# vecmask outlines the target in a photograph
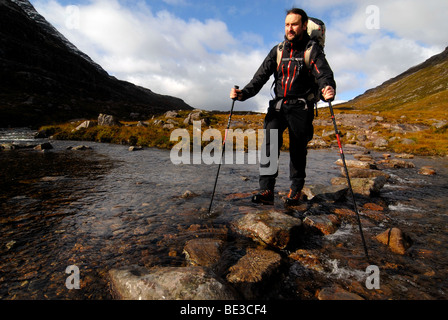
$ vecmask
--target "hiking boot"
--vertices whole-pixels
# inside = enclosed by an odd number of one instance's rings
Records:
[[[290,206],[295,206],[299,204],[301,199],[301,191],[296,192],[291,189],[288,195],[285,199],[285,205]]]
[[[274,203],[274,192],[271,190],[265,190],[263,191],[262,191],[252,197],[252,202],[256,203],[260,203],[264,204],[273,205]]]

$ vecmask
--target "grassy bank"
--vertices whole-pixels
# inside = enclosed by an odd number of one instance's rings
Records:
[[[59,125],[41,127],[47,134],[59,140],[92,141],[128,145],[169,149],[176,145],[178,141],[170,141],[171,133],[178,128],[188,130],[192,143],[193,127],[191,123],[185,125],[184,120],[189,115],[190,111],[179,111],[176,117],[168,119],[163,115],[158,116],[143,122],[122,122],[121,126],[96,126],[75,130],[83,121],[74,121]],[[429,156],[448,156],[448,142],[447,125],[436,128],[430,121],[418,119],[411,120],[393,112],[378,112],[374,115],[384,118],[383,124],[378,123],[372,129],[377,136],[389,140],[389,145],[382,150],[386,152],[405,153]],[[231,129],[240,129],[244,131],[248,129],[258,130],[263,128],[264,114],[238,112],[233,115]],[[228,113],[210,112],[203,111],[200,119],[205,119],[207,124],[201,126],[202,131],[210,128],[217,129],[224,135],[228,119]],[[356,136],[358,132],[356,126],[346,125],[343,121],[338,125],[342,135],[343,143],[357,144],[362,145],[370,149],[374,149],[374,141],[367,141],[361,142],[355,139],[348,139],[349,136]],[[404,123],[426,125],[428,129],[415,132],[398,133],[385,126],[384,123],[391,125]],[[334,131],[332,124],[324,125],[315,124],[315,134],[328,145],[335,145],[334,135],[325,135],[322,133]],[[372,114],[368,111],[352,110],[346,106],[340,107],[336,106],[335,111],[337,120],[341,115],[350,113],[363,114]],[[330,119],[329,109],[320,109],[318,119]],[[282,150],[287,152],[289,145],[289,138],[286,130],[284,137],[284,143]],[[411,139],[414,143],[409,145],[400,143],[402,138]],[[209,143],[203,141],[203,146]]]

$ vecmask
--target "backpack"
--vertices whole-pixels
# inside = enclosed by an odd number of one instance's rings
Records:
[[[326,33],[326,27],[323,21],[316,18],[312,18],[310,17],[308,21],[307,32],[311,39],[315,41],[309,46],[305,52],[304,57],[304,63],[309,70],[311,67],[310,59],[311,53],[314,47],[316,41],[323,49],[325,45]],[[277,50],[277,66],[279,66],[282,58],[282,53],[284,46],[285,42],[283,42],[278,45]],[[313,92],[307,100],[314,101],[316,103],[320,100],[318,92],[317,84],[316,82],[314,93]]]

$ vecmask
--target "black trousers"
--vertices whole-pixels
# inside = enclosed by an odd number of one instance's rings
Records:
[[[305,183],[306,174],[307,148],[308,142],[311,141],[314,133],[313,122],[314,116],[313,103],[306,104],[301,101],[293,103],[295,104],[282,103],[280,110],[276,110],[275,101],[271,101],[264,123],[265,135],[263,145],[263,151],[267,157],[263,162],[263,154],[260,166],[260,175],[259,182],[261,190],[274,190],[276,179],[278,176],[278,159],[283,142],[283,133],[288,127],[290,142],[289,150],[290,158],[290,171],[291,189],[297,192],[301,191]],[[274,171],[270,170],[269,174],[266,174],[265,168],[272,166],[272,160],[271,156],[276,156],[275,162],[277,165]],[[277,130],[277,138],[275,142],[275,136],[271,130]],[[271,152],[277,152],[277,155],[271,155]]]

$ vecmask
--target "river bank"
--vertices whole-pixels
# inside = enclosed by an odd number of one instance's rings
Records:
[[[171,138],[171,133],[177,129],[187,130],[192,142],[194,134],[194,122],[200,123],[200,130],[215,129],[220,131],[223,137],[228,123],[228,113],[206,111],[197,109],[193,111],[170,111],[146,121],[124,122],[112,116],[102,114],[96,119],[78,119],[65,124],[42,127],[39,132],[40,137],[53,137],[54,139],[104,142],[144,147],[153,147],[170,149],[176,144],[176,140]],[[448,144],[447,133],[448,123],[444,118],[412,119],[404,115],[387,112],[377,112],[373,113],[347,108],[340,110],[335,106],[337,124],[343,143],[365,148],[369,150],[399,153],[406,153],[425,156],[448,156]],[[314,120],[314,138],[309,144],[310,149],[323,149],[337,146],[335,131],[328,108],[320,108]],[[237,131],[260,130],[263,126],[264,114],[247,112],[235,112],[232,118],[230,129]],[[281,151],[289,151],[289,137],[286,130],[284,134],[284,144]],[[245,149],[249,147],[246,142]]]
[[[193,240],[222,241],[218,263],[213,268],[220,281],[235,281],[245,262],[260,256],[254,253],[274,252],[274,262],[280,255],[281,273],[263,279],[262,290],[255,290],[261,299],[315,299],[350,293],[365,299],[445,299],[447,254],[446,240],[446,192],[447,162],[439,158],[413,157],[414,168],[381,168],[391,177],[376,196],[356,195],[372,262],[380,268],[380,290],[366,289],[367,264],[349,197],[338,200],[307,200],[299,207],[286,210],[281,199],[289,186],[287,153],[281,154],[278,192],[274,207],[259,207],[250,203],[250,195],[257,189],[258,165],[224,165],[220,176],[213,216],[204,214],[209,204],[216,166],[202,165],[172,165],[168,151],[150,148],[130,153],[127,146],[101,143],[83,142],[88,147],[77,151],[78,141],[50,141],[53,148],[44,152],[31,149],[5,150],[0,153],[2,176],[1,266],[1,299],[112,299],[117,292],[111,290],[111,272],[137,266],[146,270],[165,267],[184,268],[190,266],[195,253]],[[302,222],[334,215],[340,221],[328,235],[309,227],[300,242],[285,250],[264,244],[235,228],[237,221],[254,213],[266,215],[273,210],[297,219]],[[311,191],[313,185],[332,187],[331,178],[341,176],[337,150],[310,150],[307,186]],[[394,227],[398,228],[413,241],[403,254],[396,253],[376,239],[378,235]],[[81,290],[68,290],[64,283],[69,275],[64,272],[71,264],[80,268]],[[419,174],[420,168],[430,165],[437,173],[429,176]],[[354,156],[361,151],[347,148],[348,160],[356,160]],[[382,153],[369,153],[376,162],[385,160]],[[240,284],[232,282],[239,291],[244,297]],[[248,298],[253,290],[245,293]]]

